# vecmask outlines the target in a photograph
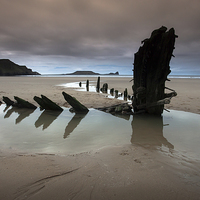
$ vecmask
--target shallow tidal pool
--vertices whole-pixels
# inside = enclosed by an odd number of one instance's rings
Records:
[[[200,115],[181,111],[171,110],[169,113],[165,111],[161,117],[145,115],[137,115],[129,116],[117,115],[115,116],[98,110],[92,109],[86,114],[77,114],[69,112],[69,109],[65,108],[63,112],[47,111],[42,111],[38,108],[35,110],[7,107],[4,103],[0,107],[0,149],[10,150],[22,153],[37,153],[58,154],[62,155],[93,151],[110,146],[120,146],[128,144],[137,145],[163,153],[169,153],[178,156],[182,156],[200,161],[199,151],[200,153]]]

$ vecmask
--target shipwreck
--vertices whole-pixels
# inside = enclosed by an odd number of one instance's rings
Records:
[[[146,39],[142,41],[143,46],[140,47],[137,53],[135,53],[133,67],[134,65],[133,74],[133,95],[132,106],[135,113],[142,112],[159,115],[163,113],[164,108],[164,104],[169,104],[172,97],[176,96],[177,94],[174,90],[169,88],[165,87],[165,82],[170,80],[167,77],[171,72],[169,64],[172,56],[174,57],[173,52],[175,43],[175,39],[178,37],[175,33],[175,31],[172,27],[168,32],[166,27],[162,26],[161,28],[154,30],[151,34],[150,38]],[[166,89],[170,91],[169,93],[165,93]]]

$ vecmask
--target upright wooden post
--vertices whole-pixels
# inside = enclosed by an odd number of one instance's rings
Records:
[[[87,80],[86,83],[86,90],[89,91],[89,80]]]
[[[100,77],[98,77],[96,89],[97,92],[101,91],[100,90]]]

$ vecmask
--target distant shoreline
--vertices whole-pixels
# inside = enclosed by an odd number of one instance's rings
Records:
[[[120,78],[124,77],[128,77],[132,78],[134,76],[132,75],[112,75],[106,74],[90,75],[77,75],[61,74],[42,74],[38,75],[13,75],[15,76],[19,76],[24,77],[22,76],[33,77],[96,77],[100,76],[105,77],[118,77]],[[177,79],[175,78],[180,79],[200,79],[200,75],[170,75],[169,74],[168,79]]]
[[[118,77],[119,73],[118,71],[114,73],[110,72],[112,73],[104,74],[102,74],[91,71],[76,71],[72,73],[62,74],[63,75],[117,75]]]

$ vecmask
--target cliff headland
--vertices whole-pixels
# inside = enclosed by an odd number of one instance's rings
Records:
[[[24,75],[41,75],[37,72],[34,72],[30,69],[25,66],[21,66],[13,62],[8,59],[0,59],[0,76],[7,76]]]

